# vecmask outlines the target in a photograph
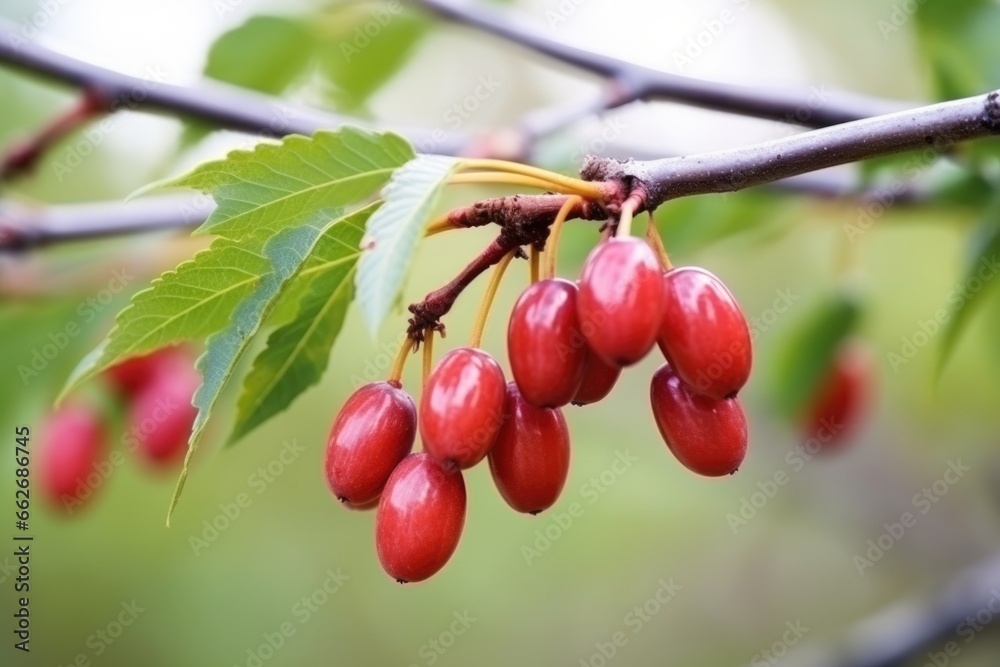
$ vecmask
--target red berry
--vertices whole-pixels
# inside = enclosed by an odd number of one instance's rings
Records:
[[[663,276],[665,309],[658,340],[660,347],[672,368],[692,389],[716,399],[734,396],[744,385],[750,374],[752,359],[751,337],[746,319],[732,294],[716,276],[700,268],[686,267],[669,271]]]
[[[591,351],[589,351],[584,367],[584,378],[572,401],[573,405],[586,405],[603,400],[613,388],[621,373],[621,366],[607,364]]]
[[[484,458],[493,444],[502,421],[506,384],[501,366],[488,354],[476,348],[460,347],[444,356],[430,375],[422,393],[419,410],[419,429],[425,450],[440,462],[451,462],[464,469],[473,466]]]
[[[518,512],[535,514],[552,506],[556,501],[568,476],[570,455],[568,426],[560,410],[536,407],[527,401],[514,382],[508,384],[505,408],[505,419],[489,456],[490,470],[496,486],[507,503]]]
[[[849,341],[840,347],[835,356],[832,365],[812,401],[806,413],[804,435],[805,440],[814,439],[823,446],[823,452],[840,445],[862,418],[872,392],[873,376],[873,361],[868,349],[858,341]]]
[[[426,453],[413,453],[406,457],[397,467],[390,477],[379,502],[376,517],[376,547],[383,569],[400,583],[422,581],[433,575],[444,566],[456,549],[464,526],[466,507],[466,492],[462,473],[436,461]]]
[[[736,472],[746,455],[748,435],[746,417],[743,407],[737,398],[718,400],[697,393],[685,384],[667,363],[654,373],[651,385],[651,400],[654,416],[661,434],[672,453],[686,467],[696,473],[707,476],[720,476]]]
[[[170,363],[161,365],[155,374],[133,399],[128,411],[128,427],[133,446],[143,458],[155,465],[166,467],[180,462],[186,449],[198,410],[192,405],[192,398],[200,383],[201,378],[188,361],[176,356]]]
[[[639,238],[612,238],[597,246],[586,261],[580,283],[578,306],[580,326],[590,348],[607,363],[623,366],[631,365],[642,359],[653,346],[660,328],[663,312],[663,289],[662,270],[654,251]]]
[[[327,443],[325,469],[329,487],[338,498],[353,509],[365,509],[369,503],[377,500],[394,468],[411,452],[417,428],[416,406],[410,395],[398,386],[388,382],[376,382],[360,387],[347,401],[334,421]]]
[[[108,369],[104,374],[119,394],[127,397],[136,394],[153,380],[164,367],[173,368],[179,360],[187,360],[187,355],[183,348],[177,347],[170,347],[157,350],[144,356],[130,358]]]
[[[515,304],[508,327],[508,350],[512,373],[521,393],[528,402],[539,407],[561,407],[572,400],[583,378],[584,364],[588,355],[588,349],[580,331],[577,310],[578,288],[574,283],[560,279],[539,281],[528,287]]]
[[[107,433],[103,419],[92,407],[81,404],[67,404],[49,415],[40,435],[38,459],[41,494],[53,505],[68,511],[90,497],[95,490],[86,479],[93,473],[104,453]]]

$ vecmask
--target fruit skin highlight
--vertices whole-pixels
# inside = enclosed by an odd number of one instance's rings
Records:
[[[542,408],[560,407],[569,403],[574,397],[584,377],[584,367],[589,351],[580,330],[577,309],[578,287],[573,283],[559,278],[535,282],[523,292],[513,308],[508,327],[508,355],[513,376],[524,398],[534,406]]]
[[[746,318],[732,294],[718,278],[706,270],[695,267],[684,267],[665,272],[663,279],[665,308],[658,339],[661,350],[674,371],[694,390],[718,400],[733,396],[747,383],[752,365],[752,341]]]
[[[328,485],[335,496],[353,509],[366,509],[378,499],[393,470],[412,450],[417,430],[417,411],[412,397],[397,384],[389,382],[375,382],[360,387],[346,402],[332,425],[325,452],[325,472]]]
[[[664,314],[662,269],[654,252],[643,240],[631,237],[610,239],[596,247],[587,258],[581,278],[578,305],[580,327],[591,350],[607,363],[623,367],[637,363],[650,351],[658,336]]]
[[[462,473],[457,470],[450,470],[427,454],[422,452],[410,454],[397,467],[388,480],[376,511],[376,547],[381,565],[388,574],[401,583],[423,581],[439,571],[448,561],[457,547],[464,525],[466,510],[466,491]]]
[[[519,512],[535,514],[549,508],[556,502],[568,476],[570,459],[570,437],[566,421],[560,410],[536,407],[527,401],[514,382],[508,384],[504,423],[488,456],[491,473],[498,490],[508,505]]]
[[[474,466],[484,458],[493,444],[502,422],[506,388],[506,383],[502,369],[492,356],[476,348],[459,347],[444,356],[430,375],[422,393],[419,408],[419,430],[425,450],[441,463],[452,463],[463,469]]]
[[[654,374],[651,383],[651,401],[654,417],[661,434],[671,452],[688,469],[701,475],[713,477],[735,473],[744,459],[747,451],[748,432],[745,412],[738,398],[716,400],[695,392],[674,372],[668,364],[664,364]]]

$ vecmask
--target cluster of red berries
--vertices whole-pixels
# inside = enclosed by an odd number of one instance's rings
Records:
[[[352,509],[376,508],[376,547],[383,569],[400,582],[421,581],[441,569],[457,547],[466,515],[466,492],[462,472],[487,458],[495,484],[504,500],[516,511],[535,514],[555,504],[570,470],[569,430],[560,408],[597,402],[609,394],[624,367],[636,364],[658,343],[668,361],[652,377],[651,400],[656,423],[671,452],[687,468],[702,475],[719,476],[736,472],[747,451],[747,421],[737,394],[750,376],[751,340],[748,324],[733,296],[715,276],[697,267],[664,270],[655,251],[641,239],[627,237],[603,241],[588,257],[579,284],[556,278],[534,282],[519,298],[510,317],[507,341],[513,382],[507,383],[499,363],[486,352],[472,347],[456,348],[443,357],[425,382],[418,407],[397,380],[364,385],[349,398],[333,424],[326,450],[326,478],[335,496]],[[411,454],[418,428],[425,451]]]
[[[122,444],[152,468],[167,468],[179,464],[183,457],[196,413],[190,401],[200,381],[189,353],[181,348],[167,348],[143,357],[131,359],[108,370],[105,377],[115,397],[125,409]],[[51,505],[70,513],[90,499],[124,457],[109,446],[113,418],[91,402],[74,398],[48,416],[41,432],[38,459],[41,492]]]

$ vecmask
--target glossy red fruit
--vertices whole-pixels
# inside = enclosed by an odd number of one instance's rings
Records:
[[[654,251],[642,240],[632,237],[611,239],[597,246],[586,261],[580,283],[578,306],[580,326],[590,348],[606,363],[627,366],[638,362],[649,352],[657,338],[663,315],[663,289],[662,270]]]
[[[426,451],[439,461],[453,463],[463,469],[473,466],[484,458],[493,444],[503,420],[503,408],[506,391],[506,384],[501,366],[488,354],[476,348],[460,347],[444,356],[430,375],[422,393],[419,409],[419,430]]]
[[[848,341],[840,347],[826,376],[822,382],[806,413],[803,437],[806,441],[813,439],[821,445],[821,451],[829,451],[840,446],[863,418],[866,406],[870,403],[874,373],[872,357],[867,347],[857,341]]]
[[[337,498],[353,509],[367,509],[369,504],[377,500],[394,469],[411,451],[417,430],[416,408],[412,397],[399,386],[389,382],[377,382],[362,386],[349,397],[334,421],[326,446],[325,472],[329,487]]]
[[[42,496],[53,506],[69,511],[91,497],[99,484],[94,484],[95,479],[103,482],[104,476],[94,474],[105,454],[107,433],[103,419],[92,407],[82,404],[67,404],[49,415],[41,431],[38,453],[39,484]]]
[[[128,410],[126,442],[130,449],[139,453],[142,458],[157,467],[167,467],[179,463],[183,458],[198,410],[192,404],[192,397],[200,384],[201,378],[188,359],[175,356],[171,363],[163,363],[146,385],[134,396]]]
[[[751,337],[746,319],[732,294],[716,276],[700,268],[686,267],[669,271],[663,276],[665,309],[658,337],[660,347],[672,368],[689,386],[699,392],[716,399],[734,396],[745,384],[750,374],[752,359]]]
[[[570,441],[568,427],[560,409],[537,408],[525,399],[514,382],[508,383],[504,423],[488,456],[492,478],[505,501],[518,512],[536,514],[550,507],[556,502],[568,476],[570,456]]]
[[[161,348],[144,356],[131,358],[108,369],[104,374],[118,394],[126,397],[135,395],[153,380],[163,368],[173,368],[178,361],[182,359],[190,363],[183,348],[177,347]]]
[[[536,407],[558,407],[568,404],[574,397],[583,379],[584,367],[589,351],[580,331],[577,310],[578,288],[574,283],[560,279],[538,281],[528,287],[515,304],[508,326],[508,354],[514,379],[525,399]]]
[[[738,398],[716,400],[694,391],[665,363],[654,375],[651,384],[651,402],[656,423],[670,450],[683,465],[695,473],[707,476],[720,476],[735,473],[744,459],[747,451],[748,432],[745,412]]]
[[[602,400],[611,392],[619,377],[622,370],[620,366],[608,364],[600,359],[597,355],[589,351],[584,367],[584,375],[583,380],[574,397],[572,403],[579,406],[594,403]]]
[[[463,530],[466,510],[466,492],[462,473],[438,462],[423,452],[410,454],[397,467],[390,477],[380,500],[376,516],[376,547],[383,569],[400,583],[415,582],[427,579],[443,567],[455,551]]]

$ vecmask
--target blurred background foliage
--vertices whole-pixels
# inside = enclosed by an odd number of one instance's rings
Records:
[[[734,665],[751,663],[796,620],[809,629],[804,642],[835,645],[854,621],[909,593],[926,594],[998,548],[1000,300],[988,282],[962,316],[964,331],[933,334],[904,365],[889,362],[964,282],[966,273],[997,247],[997,145],[960,148],[913,174],[904,170],[910,155],[865,166],[864,183],[927,185],[932,201],[891,205],[858,235],[852,234],[870,203],[802,197],[766,190],[673,201],[656,214],[675,263],[705,265],[730,285],[750,318],[760,318],[755,374],[744,394],[752,426],[751,453],[741,473],[725,481],[695,478],[672,460],[659,438],[648,407],[648,383],[657,355],[625,374],[608,401],[568,412],[575,445],[572,475],[559,505],[537,518],[515,515],[503,504],[484,465],[470,472],[468,529],[450,566],[426,585],[400,587],[383,575],[374,552],[371,514],[345,512],[324,488],[322,447],[334,413],[367,371],[383,376],[405,321],[373,342],[352,312],[322,384],[235,448],[204,447],[171,529],[162,526],[174,480],[128,461],[111,472],[91,507],[68,520],[35,506],[32,587],[33,641],[28,661],[3,644],[4,664],[69,665],[82,654],[95,665],[252,665],[268,635],[290,620],[296,631],[263,665],[405,665],[600,664],[597,645],[626,630],[615,665]],[[152,67],[179,85],[205,76],[366,118],[455,131],[449,111],[489,75],[501,85],[459,124],[462,131],[510,125],[525,111],[593,90],[590,78],[474,32],[435,22],[404,3],[398,16],[387,4],[235,1],[151,3],[87,0],[61,3],[2,0],[0,15],[39,31],[33,38],[87,61],[139,76]],[[869,1],[524,1],[514,4],[534,26],[562,39],[669,71],[750,85],[821,85],[906,100],[933,100],[975,94],[1000,86],[1000,4],[983,0]],[[10,450],[14,425],[38,425],[73,365],[105,334],[126,298],[204,243],[167,234],[67,246],[0,260],[0,423]],[[795,393],[781,360],[822,353],[815,339],[795,334],[845,287],[858,297],[857,334],[870,342],[879,363],[877,403],[849,451],[792,470],[786,459],[798,433],[780,414],[781,396]],[[144,184],[251,141],[245,136],[163,117],[124,112],[68,175],[54,169],[82,140],[71,136],[51,151],[33,175],[3,186],[8,200],[43,203],[120,199]],[[789,132],[781,125],[660,103],[631,106],[565,129],[537,151],[553,166],[590,151],[609,122],[622,129],[607,146],[624,155],[632,147],[667,155],[741,145]],[[0,146],[9,144],[70,103],[74,91],[0,68]],[[405,297],[410,302],[449,279],[489,238],[490,230],[469,230],[426,242]],[[972,469],[862,576],[853,561],[958,459]],[[502,288],[484,346],[503,359],[506,317],[527,276],[515,270]],[[36,376],[23,381],[18,370],[50,336],[74,321],[82,331]],[[790,479],[735,535],[726,518],[781,469]],[[561,271],[573,277],[597,236],[593,225],[574,224],[565,233]],[[625,618],[671,578],[683,588],[635,634]],[[447,319],[450,345],[466,337],[482,287],[472,288]],[[724,10],[736,17],[683,69],[675,57]],[[951,664],[993,666],[1000,643],[985,632]],[[296,605],[323,585],[332,570],[350,578],[305,620]],[[93,639],[132,601],[144,610],[111,644]],[[12,559],[0,551],[3,618],[10,619]],[[457,206],[495,191],[454,188],[442,206]],[[12,452],[0,458],[1,496],[12,499]],[[104,297],[115,269],[136,275],[124,292]],[[355,32],[381,16],[390,19],[362,48]],[[476,619],[462,635],[447,641],[455,613]],[[585,509],[566,530],[555,522],[574,501]],[[524,555],[545,530],[558,536],[535,558]],[[242,492],[253,501],[234,518],[219,520]],[[622,474],[608,472],[618,452],[638,459]],[[955,344],[950,362],[934,382],[944,339]],[[792,295],[788,311],[771,318],[768,311],[781,295]],[[227,414],[216,418],[210,441],[224,440]],[[288,464],[277,457],[289,441],[303,448]],[[229,525],[210,540],[210,523]],[[415,363],[406,380],[416,387]]]

